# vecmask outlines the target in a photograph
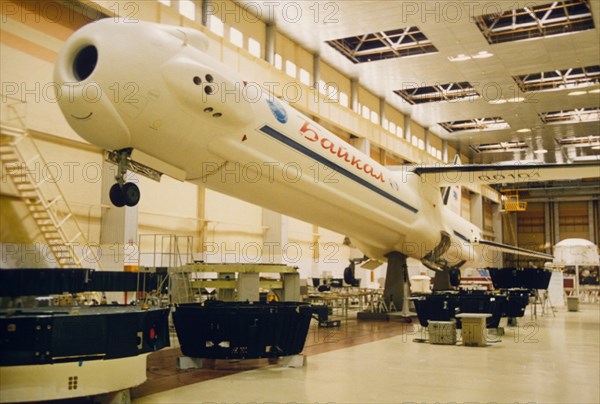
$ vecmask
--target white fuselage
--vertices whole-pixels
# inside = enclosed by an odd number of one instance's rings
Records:
[[[62,87],[60,106],[69,123],[77,133],[92,143],[111,150],[130,148],[141,151],[185,172],[185,179],[199,185],[335,231],[348,236],[367,255],[380,259],[394,250],[420,260],[440,242],[442,232],[448,233],[453,243],[446,257],[452,263],[475,258],[471,242],[480,236],[479,229],[444,206],[438,187],[409,172],[395,172],[379,164],[307,117],[252,83],[245,83],[239,75],[206,54],[207,41],[200,32],[191,29],[146,23],[129,24],[108,19],[83,27],[67,41],[57,60],[55,79]],[[94,66],[82,59],[90,55],[90,45],[98,51]]]

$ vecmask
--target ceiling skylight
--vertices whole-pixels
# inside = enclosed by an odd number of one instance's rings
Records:
[[[557,143],[561,146],[588,147],[594,148],[600,146],[600,136],[591,135],[593,136],[566,137],[566,138],[555,139]]]
[[[494,13],[475,17],[476,24],[490,44],[524,40],[543,37],[548,37],[592,29],[594,25],[589,0],[564,0],[542,5],[532,6],[509,10],[500,14]]]
[[[568,123],[587,122],[600,121],[600,108],[581,108],[577,109],[556,111],[541,113],[540,117],[544,123]]]
[[[522,141],[513,141],[511,142],[505,142],[493,143],[474,145],[468,145],[472,150],[477,153],[491,153],[506,152],[525,151],[529,149],[528,145]]]
[[[438,124],[449,132],[453,132],[475,130],[483,131],[507,129],[511,126],[500,117],[493,117],[489,118],[478,118],[467,120],[443,122]]]
[[[413,27],[403,28],[360,35],[326,41],[326,43],[334,48],[354,63],[361,63],[386,59],[404,57],[437,52],[436,48],[431,42],[417,27]]]
[[[472,100],[480,97],[479,93],[474,89],[470,83],[466,82],[457,83],[437,84],[431,86],[427,86],[412,88],[401,90],[395,90],[394,93],[400,96],[412,105],[425,103],[445,101],[452,101],[468,99]]]
[[[545,91],[565,89],[573,89],[583,87],[592,86],[600,83],[600,65],[595,65],[586,67],[572,68],[561,70],[556,70],[517,76],[513,78],[523,92],[538,91]]]

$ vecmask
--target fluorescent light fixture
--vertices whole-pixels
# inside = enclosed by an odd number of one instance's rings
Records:
[[[588,91],[588,93],[593,94],[595,94],[600,93],[600,88],[596,89]]]
[[[449,56],[448,59],[449,61],[454,62],[466,61],[471,59],[471,56],[469,56],[464,54],[460,54],[456,56]]]
[[[531,132],[531,129],[527,128],[525,128],[517,130],[518,133],[527,133]]]
[[[590,155],[586,156],[578,156],[573,158],[572,161],[576,162],[587,161],[600,161],[600,155]]]
[[[481,51],[476,54],[470,56],[474,59],[482,59],[492,57],[494,54],[487,51]]]
[[[572,91],[574,92],[570,92],[569,91],[568,96],[576,96],[583,95],[587,94],[587,91]]]
[[[600,150],[600,145],[596,145],[596,146],[591,147],[592,150]]]
[[[534,151],[535,154],[544,154],[548,153],[548,150],[544,149],[539,149]]]
[[[470,55],[460,54],[456,56],[450,56],[449,55],[448,60],[452,62],[457,62],[466,61],[472,59],[481,59],[488,58],[494,56],[494,54],[488,51],[481,51],[477,53]]]
[[[495,105],[504,104],[508,102],[506,99],[494,99],[496,100],[492,100],[488,101],[489,103]]]

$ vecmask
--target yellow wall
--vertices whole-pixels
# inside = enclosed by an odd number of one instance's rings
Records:
[[[338,91],[343,92],[348,96],[350,102],[350,98],[351,88],[350,79],[348,78],[325,62],[321,61],[320,66],[320,78],[326,83],[335,83],[338,89]]]

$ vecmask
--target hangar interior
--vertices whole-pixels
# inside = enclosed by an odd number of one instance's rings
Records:
[[[376,306],[388,272],[386,263],[362,268],[363,252],[344,235],[164,174],[159,182],[131,172],[126,179],[137,184],[143,196],[135,207],[116,208],[108,197],[118,167],[106,159],[105,150],[82,139],[65,120],[57,98],[70,96],[65,88],[57,85],[53,73],[59,50],[76,30],[104,17],[125,25],[145,21],[191,28],[202,32],[208,40],[207,54],[290,105],[383,166],[447,166],[458,156],[464,164],[488,164],[505,162],[573,164],[598,162],[600,155],[600,50],[598,44],[600,2],[593,0],[507,2],[491,1],[421,2],[401,1],[379,2],[273,2],[204,0],[126,1],[3,1],[0,44],[2,172],[0,199],[1,269],[81,268],[138,273],[143,268],[174,268],[189,264],[232,264],[225,271],[209,265],[170,290],[183,287],[186,300],[207,298],[194,293],[237,275],[237,296],[219,290],[218,298],[245,301],[241,296],[258,296],[259,272],[262,299],[305,300],[329,307],[329,319],[324,325],[312,322],[304,352],[308,360],[302,369],[276,368],[262,359],[218,362],[209,369],[174,369],[179,341],[171,328],[171,346],[150,355],[142,365],[147,374],[124,396],[139,402],[333,402],[485,401],[599,402],[599,264],[563,262],[554,292],[536,292],[519,322],[503,325],[504,335],[491,333],[486,348],[458,348],[413,342],[424,337],[427,327],[395,320],[359,321],[357,311]],[[558,243],[567,239],[587,239],[597,262],[600,233],[600,167],[597,177],[543,182],[483,185],[473,183],[453,189],[457,213],[481,229],[481,238],[554,255]],[[460,272],[462,289],[494,289],[487,268],[544,267],[545,260],[493,253]],[[72,378],[61,397],[0,393],[0,401],[80,397]],[[436,272],[409,257],[407,272],[415,289],[422,277],[434,277]],[[135,82],[115,82],[110,96],[123,101],[138,96]],[[129,305],[139,294],[108,291],[101,300]],[[279,276],[265,269],[235,271],[235,264],[283,264]],[[222,173],[230,181],[249,181],[254,173],[248,166]],[[31,207],[32,193],[49,202],[42,208]],[[578,312],[566,306],[572,296],[579,298]],[[7,165],[16,163],[28,173],[11,171]],[[285,275],[288,267],[296,267],[297,279]],[[2,295],[3,309],[16,303]],[[91,85],[89,97],[101,97]],[[103,381],[111,376],[100,366]]]

